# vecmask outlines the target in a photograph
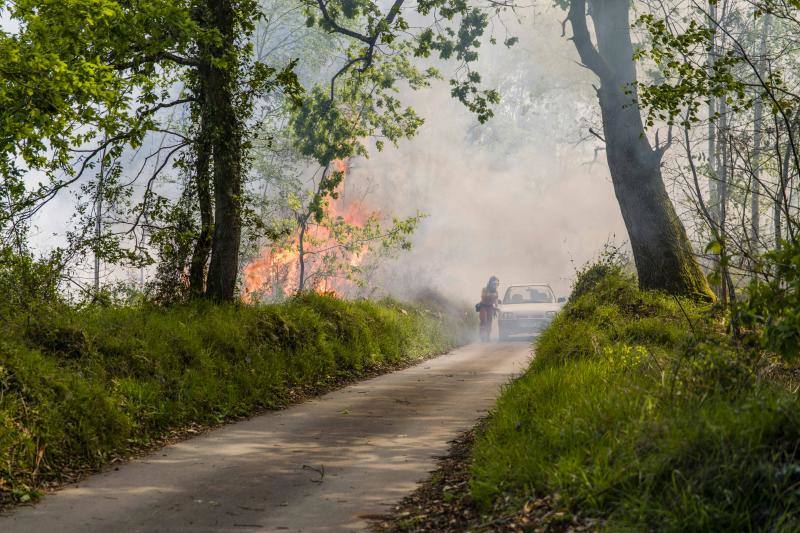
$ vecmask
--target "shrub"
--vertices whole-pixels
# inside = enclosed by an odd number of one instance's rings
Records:
[[[26,253],[21,253],[0,244],[0,295],[0,315],[17,312],[45,302],[55,302],[61,300],[58,290],[58,285],[60,278],[57,256],[50,259],[37,259]]]
[[[576,273],[576,277],[572,287],[570,299],[576,299],[589,292],[610,275],[622,277],[630,270],[630,260],[620,247],[607,243],[601,251],[597,260],[588,262],[580,269]],[[629,276],[631,280],[635,278],[631,272]]]
[[[788,361],[796,361],[800,352],[800,242],[784,242],[782,247],[765,254],[765,262],[770,268],[772,274],[768,280],[755,280],[748,286],[744,300],[733,306],[732,321],[735,326],[745,329],[745,339],[754,345],[780,355]]]

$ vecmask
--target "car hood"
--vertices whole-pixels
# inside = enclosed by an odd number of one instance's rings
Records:
[[[549,311],[558,311],[562,308],[562,304],[556,303],[525,303],[521,304],[500,304],[499,308],[501,312],[506,312],[518,314],[543,314]]]

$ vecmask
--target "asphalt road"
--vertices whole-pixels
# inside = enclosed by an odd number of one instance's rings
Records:
[[[0,518],[1,532],[241,532],[264,531],[351,531],[365,528],[370,517],[379,514],[411,492],[434,466],[435,456],[445,454],[450,440],[469,427],[492,406],[501,385],[524,368],[530,356],[529,342],[471,345],[405,370],[368,380],[293,407],[220,428],[202,436],[167,447],[147,457],[91,477],[48,496],[35,506],[21,508]]]

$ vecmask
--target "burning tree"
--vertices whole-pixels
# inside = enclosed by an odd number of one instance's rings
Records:
[[[320,177],[305,195],[305,202],[296,194],[290,201],[292,229],[286,237],[275,240],[261,250],[259,256],[245,266],[243,298],[247,301],[262,299],[278,299],[306,290],[344,295],[363,285],[370,269],[382,258],[400,249],[409,249],[411,245],[409,238],[422,218],[420,214],[402,219],[393,218],[390,225],[385,223],[386,217],[379,211],[369,209],[362,200],[349,200],[344,197],[344,181],[348,165],[346,160],[336,160],[323,168]]]

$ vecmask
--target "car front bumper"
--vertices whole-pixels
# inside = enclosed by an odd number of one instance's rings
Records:
[[[500,318],[498,323],[501,334],[506,335],[528,334],[542,332],[552,321],[554,317],[543,317],[541,318],[522,318],[506,319]]]

